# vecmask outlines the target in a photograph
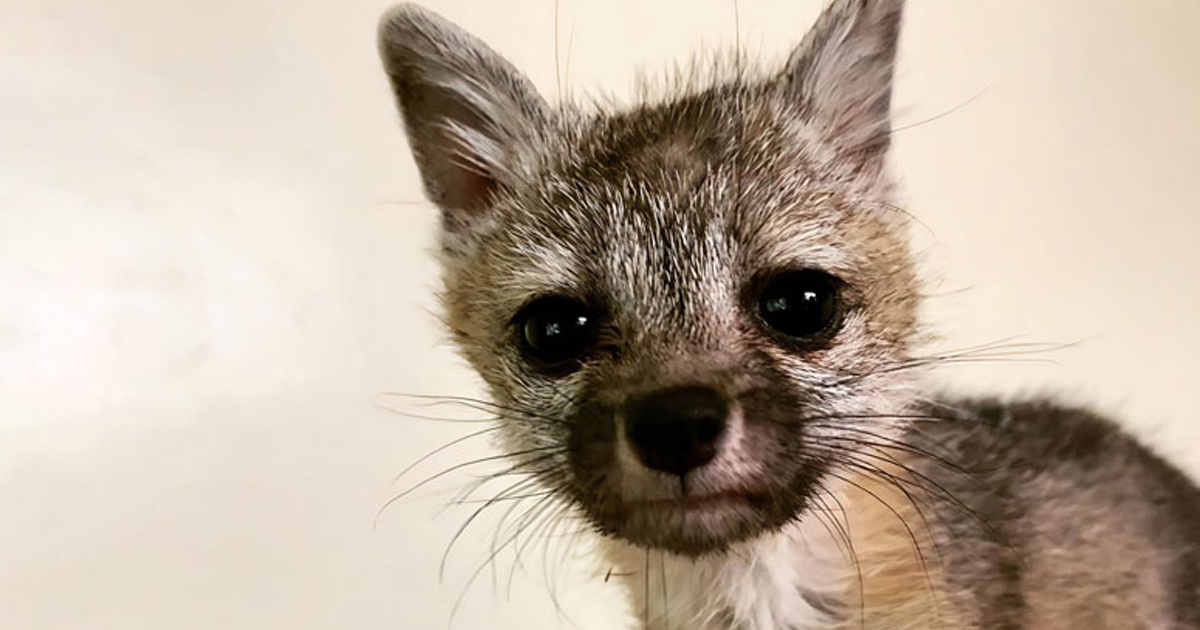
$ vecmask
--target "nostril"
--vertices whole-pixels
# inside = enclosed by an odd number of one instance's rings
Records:
[[[700,418],[695,431],[695,437],[697,442],[704,444],[715,442],[723,432],[725,427],[725,422],[724,417],[714,417]]]
[[[724,396],[709,387],[686,386],[652,392],[630,401],[626,408],[625,434],[634,451],[647,467],[681,476],[713,459],[717,453],[719,441],[725,429],[729,408]]]

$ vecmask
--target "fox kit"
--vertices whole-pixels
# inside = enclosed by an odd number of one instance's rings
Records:
[[[921,369],[944,358],[919,354],[918,281],[906,238],[906,215],[891,203],[892,180],[886,167],[893,65],[901,19],[902,0],[835,0],[779,70],[753,74],[734,61],[675,85],[673,92],[612,113],[548,105],[523,75],[483,43],[429,11],[403,4],[381,21],[380,50],[428,196],[441,210],[445,318],[461,351],[486,382],[501,423],[502,445],[514,463],[588,523],[631,598],[639,626],[655,630],[980,629],[1200,629],[1200,492],[1187,478],[1099,416],[1047,402],[1006,403],[933,397],[922,385]]]

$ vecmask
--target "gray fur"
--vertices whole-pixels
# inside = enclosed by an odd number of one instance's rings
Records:
[[[711,558],[810,518],[843,475],[872,474],[910,494],[896,477],[863,468],[879,452],[910,475],[914,508],[923,503],[941,517],[928,523],[933,541],[948,550],[937,569],[939,585],[967,628],[1068,628],[1072,619],[1092,596],[1123,609],[1109,628],[1200,628],[1197,495],[1188,481],[1101,420],[1077,412],[1025,405],[950,412],[926,406],[916,386],[919,369],[933,360],[914,355],[921,332],[916,317],[918,282],[905,236],[906,215],[893,207],[885,160],[890,135],[889,108],[901,0],[836,0],[778,73],[752,72],[736,59],[710,75],[621,111],[596,113],[546,104],[522,75],[486,45],[430,12],[408,4],[395,8],[381,22],[380,48],[427,192],[443,213],[444,313],[464,356],[483,377],[503,415],[504,444],[518,468],[532,474],[608,539],[686,557]],[[676,480],[630,463],[619,432],[625,401],[648,390],[693,383],[714,388],[736,404],[738,436],[713,463]],[[829,344],[805,349],[790,347],[765,332],[752,304],[754,287],[772,273],[799,268],[824,270],[844,283],[844,324]],[[531,300],[544,295],[573,295],[602,314],[600,337],[575,372],[549,375],[532,368],[518,349],[512,317]],[[751,507],[726,518],[693,523],[680,513],[649,513],[636,505],[732,488],[744,492]],[[797,586],[793,597],[817,619],[852,616],[851,593],[820,593]],[[1088,545],[1120,553],[1136,570],[1089,564]],[[766,628],[735,609],[714,610],[721,628]],[[994,465],[963,478],[950,471],[983,461]],[[1053,533],[1092,524],[1079,519],[1106,521],[1090,533]]]
[[[940,525],[942,566],[962,609],[972,612],[971,626],[988,630],[1032,628],[1160,628],[1195,630],[1200,625],[1200,492],[1184,475],[1135,442],[1110,422],[1084,410],[1063,408],[1044,401],[1004,404],[994,401],[975,401],[929,409],[939,421],[926,423],[906,441],[958,464],[958,472],[925,458],[917,467],[960,504],[938,499],[929,502]]]

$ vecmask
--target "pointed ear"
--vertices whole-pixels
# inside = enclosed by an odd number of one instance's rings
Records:
[[[549,108],[528,80],[486,44],[436,14],[412,4],[397,5],[382,17],[379,28],[379,48],[428,197],[441,208],[444,228],[450,237],[466,231],[488,212],[493,194],[500,187],[513,184],[520,176],[520,157],[548,126]]]
[[[876,172],[882,169],[884,156],[890,143],[890,104],[895,60],[903,0],[834,0],[789,58],[783,77],[793,98],[798,99],[805,116],[818,125],[839,153],[857,160],[861,170]]]

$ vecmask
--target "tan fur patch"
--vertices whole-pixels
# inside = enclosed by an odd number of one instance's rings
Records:
[[[846,525],[861,572],[861,582],[847,585],[850,616],[837,630],[959,630],[977,628],[960,611],[939,570],[938,551],[917,506],[924,499],[917,490],[905,487],[911,498],[893,484],[874,477],[860,474],[848,478],[840,499],[846,513],[833,515]],[[906,472],[897,469],[886,472],[904,480]],[[856,571],[851,580],[860,579]],[[936,521],[927,527],[937,528]]]

